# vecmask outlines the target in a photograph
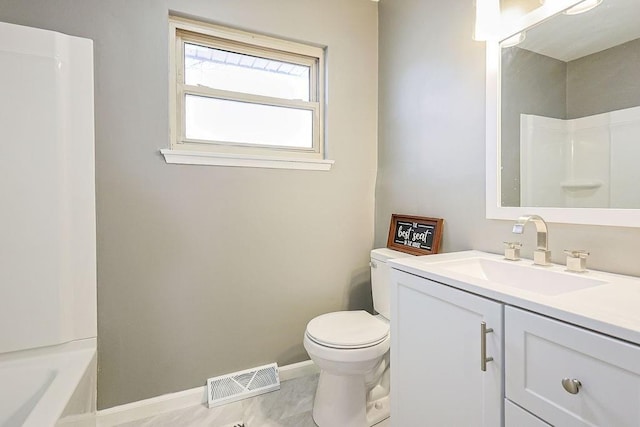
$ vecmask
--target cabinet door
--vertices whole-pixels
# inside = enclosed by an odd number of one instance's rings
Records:
[[[507,399],[505,399],[505,427],[553,427],[524,410]]]
[[[502,425],[502,342],[503,314],[502,304],[409,274],[393,270],[391,302],[391,387],[392,423],[397,426],[417,426],[494,427]],[[486,371],[481,370],[481,322],[494,331],[486,333],[486,356],[494,358],[486,366]]]
[[[566,427],[640,427],[640,347],[574,326],[508,306],[505,312],[506,397],[552,425]]]

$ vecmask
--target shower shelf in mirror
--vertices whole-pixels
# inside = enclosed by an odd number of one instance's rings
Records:
[[[565,190],[570,191],[586,190],[590,189],[594,189],[598,188],[602,186],[602,182],[597,180],[581,179],[583,180],[569,180],[561,182],[560,186]]]

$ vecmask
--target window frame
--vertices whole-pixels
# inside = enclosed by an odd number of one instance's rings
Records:
[[[255,165],[259,167],[283,167],[290,169],[330,169],[333,161],[325,159],[324,124],[325,95],[324,76],[324,48],[276,38],[174,16],[169,16],[169,59],[170,149],[161,151],[168,163],[186,163],[177,159],[200,157],[197,161],[187,163],[212,164],[212,159],[222,158],[224,165],[237,166],[248,166],[265,159],[267,166]],[[312,115],[312,147],[295,147],[192,139],[186,138],[186,117],[185,100],[187,95],[203,96],[208,98],[311,111]],[[184,67],[184,49],[185,43],[230,51],[309,67],[309,101],[296,100],[230,91],[203,86],[194,86],[185,84]],[[297,161],[308,163],[309,167],[291,164]],[[230,164],[234,158],[239,160],[238,164]],[[282,165],[274,166],[274,161]]]

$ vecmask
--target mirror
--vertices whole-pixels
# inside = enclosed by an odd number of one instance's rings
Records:
[[[539,213],[551,222],[560,222],[640,226],[640,81],[640,0],[604,0],[597,7],[580,14],[569,14],[576,2],[564,2],[563,8],[545,16],[545,10],[535,10],[523,19],[522,30],[515,32],[513,25],[500,45],[487,46],[488,107],[487,138],[487,213],[489,218],[514,218],[522,211]]]

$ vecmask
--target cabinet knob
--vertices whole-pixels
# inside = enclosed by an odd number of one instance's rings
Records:
[[[578,394],[579,390],[582,385],[580,381],[576,379],[564,378],[563,378],[561,382],[564,389],[569,393],[574,394]]]

